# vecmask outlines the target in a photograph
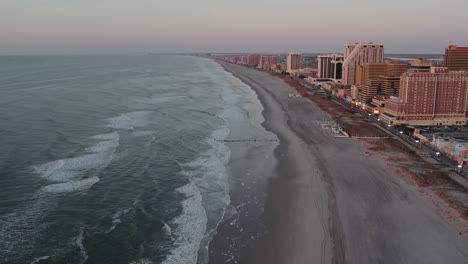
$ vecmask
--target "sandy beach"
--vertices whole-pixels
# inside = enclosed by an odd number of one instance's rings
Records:
[[[277,166],[267,186],[266,204],[262,219],[267,232],[249,248],[243,251],[239,263],[446,263],[468,263],[468,236],[438,213],[427,199],[418,191],[417,186],[409,184],[389,168],[388,162],[379,154],[363,155],[368,149],[369,145],[362,141],[350,138],[335,138],[326,133],[317,123],[332,118],[322,111],[312,101],[302,98],[290,98],[288,94],[296,91],[281,79],[262,72],[229,63],[218,62],[228,71],[255,90],[264,108],[264,127],[278,136],[281,142],[275,150]],[[219,236],[226,235],[220,230]]]

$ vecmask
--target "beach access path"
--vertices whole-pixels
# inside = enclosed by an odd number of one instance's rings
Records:
[[[278,136],[280,143],[274,153],[278,161],[276,173],[267,186],[267,201],[263,219],[268,232],[243,259],[248,263],[423,263],[468,263],[468,234],[463,234],[436,211],[428,200],[423,197],[415,185],[408,184],[390,168],[388,163],[379,154],[363,155],[369,149],[365,142],[350,138],[335,138],[324,132],[314,121],[331,120],[330,116],[322,111],[311,101],[303,98],[289,98],[289,93],[295,93],[294,89],[279,78],[266,73],[242,66],[219,61],[224,68],[255,90],[264,107],[265,128]]]

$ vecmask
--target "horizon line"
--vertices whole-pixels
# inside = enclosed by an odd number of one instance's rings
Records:
[[[202,54],[257,54],[261,55],[280,54],[288,54],[291,52],[194,52],[152,52],[116,52],[108,53],[102,52],[64,53],[28,53],[6,54],[0,54],[0,56],[75,56],[80,55],[84,56],[101,55],[179,55]],[[445,55],[442,53],[397,53],[392,52],[384,54],[384,56],[391,55]],[[298,52],[304,54],[331,54],[335,53],[340,54],[344,52],[340,52],[331,51],[329,52]]]

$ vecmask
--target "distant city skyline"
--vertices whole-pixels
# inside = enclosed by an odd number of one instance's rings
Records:
[[[83,54],[106,53],[141,53],[202,52],[225,53],[229,52],[250,53],[320,53],[343,52],[343,44],[358,42],[372,42],[384,44],[386,54],[442,54],[448,45],[468,46],[468,37],[466,33],[468,0],[418,0],[406,1],[402,0],[386,1],[356,0],[351,1],[335,0],[308,1],[304,0],[281,1],[277,0],[259,1],[240,0],[236,1],[202,0],[198,1],[178,0],[136,0],[132,1],[116,0],[71,0],[67,1],[51,0],[4,0],[0,12],[0,54]]]

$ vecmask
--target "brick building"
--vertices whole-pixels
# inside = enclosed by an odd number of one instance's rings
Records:
[[[466,125],[465,113],[466,105],[466,94],[468,87],[468,80],[466,71],[448,71],[444,73],[419,73],[409,72],[405,73],[401,76],[399,97],[393,97],[385,102],[385,106],[380,117],[385,122],[392,124],[403,124],[427,126],[438,125]]]

